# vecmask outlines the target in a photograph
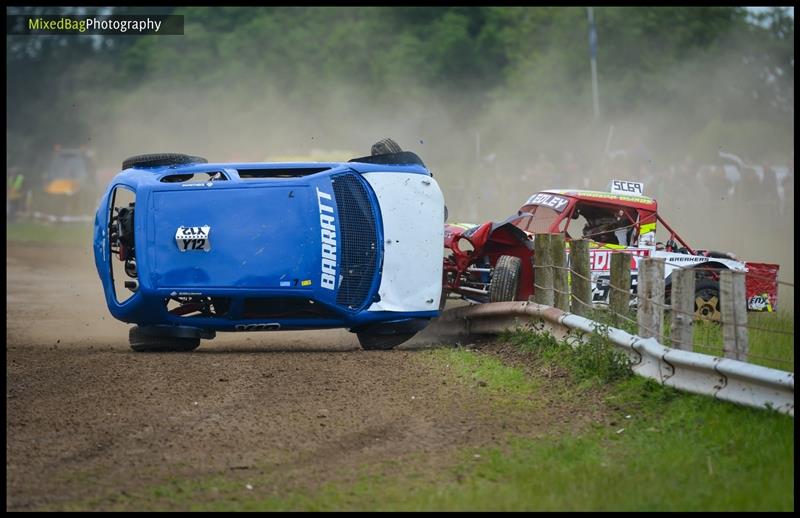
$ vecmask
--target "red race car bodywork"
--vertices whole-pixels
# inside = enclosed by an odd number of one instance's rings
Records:
[[[517,213],[503,221],[479,224],[446,224],[444,239],[445,252],[443,285],[445,293],[478,303],[506,300],[528,300],[534,293],[533,245],[536,233],[564,234],[568,252],[571,239],[590,239],[590,268],[592,275],[592,299],[594,303],[607,303],[611,253],[625,253],[631,255],[631,290],[635,295],[639,262],[642,257],[657,257],[665,259],[665,273],[668,292],[672,273],[676,268],[690,267],[698,270],[696,310],[700,316],[719,319],[719,270],[747,271],[746,286],[748,309],[758,311],[774,311],[777,305],[777,279],[778,265],[763,263],[744,263],[731,254],[691,248],[658,214],[656,200],[641,195],[594,191],[566,190],[551,190],[537,193],[530,197]],[[502,294],[492,280],[502,256],[519,258],[507,263],[514,269],[512,276],[517,289],[509,291],[507,282]],[[656,242],[656,228],[659,223],[670,235],[665,244]]]

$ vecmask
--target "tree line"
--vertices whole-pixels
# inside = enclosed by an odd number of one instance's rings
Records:
[[[611,121],[634,114],[682,112],[676,146],[699,145],[712,149],[724,138],[748,146],[754,132],[776,137],[764,139],[778,150],[793,147],[794,19],[781,7],[756,15],[740,7],[594,7],[597,38],[598,82],[600,86],[600,120],[593,120],[589,66],[589,32],[586,8],[574,7],[261,7],[105,8],[104,14],[183,14],[185,36],[7,36],[7,161],[29,162],[57,143],[69,146],[91,143],[93,115],[112,109],[142,85],[204,92],[211,102],[228,94],[254,97],[253,92],[268,91],[291,102],[306,103],[341,85],[372,104],[411,103],[433,97],[444,98],[456,121],[466,126],[489,127],[503,112],[546,121],[564,117],[606,127]],[[80,13],[74,8],[8,7],[7,14]],[[658,120],[651,121],[654,139],[662,129]],[[751,154],[776,150],[752,149]]]

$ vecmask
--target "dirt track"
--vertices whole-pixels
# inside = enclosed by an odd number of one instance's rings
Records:
[[[541,403],[536,411],[502,404],[483,387],[439,372],[414,343],[392,352],[364,352],[348,331],[222,334],[193,353],[142,354],[129,351],[126,325],[114,320],[108,313],[89,250],[9,244],[7,256],[7,510],[57,509],[71,502],[99,498],[92,508],[103,509],[104,498],[159,484],[172,477],[202,477],[217,474],[245,479],[251,474],[274,473],[275,486],[261,489],[275,495],[285,488],[310,488],[341,477],[353,468],[381,461],[414,458],[415,469],[434,470],[458,447],[494,444],[508,434],[542,434],[575,427],[599,418],[599,405],[580,405],[561,401],[556,390],[535,395]]]

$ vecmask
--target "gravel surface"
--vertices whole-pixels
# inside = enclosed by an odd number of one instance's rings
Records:
[[[413,458],[414,469],[436,473],[459,448],[497,444],[510,435],[543,435],[576,428],[598,418],[599,406],[559,400],[558,388],[544,385],[533,406],[509,405],[482,385],[442,370],[419,341],[389,352],[360,350],[355,336],[345,330],[240,334],[222,333],[192,353],[137,354],[128,348],[127,325],[117,321],[107,311],[90,249],[10,244],[7,253],[7,510],[57,509],[66,504],[100,499],[94,508],[103,509],[102,498],[137,491],[172,479],[224,475],[230,478],[272,474],[275,495],[284,489],[314,488],[362,466]]]

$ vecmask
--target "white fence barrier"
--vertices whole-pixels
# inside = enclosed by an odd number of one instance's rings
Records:
[[[609,341],[624,351],[632,358],[632,368],[635,373],[683,391],[711,396],[718,399],[758,408],[770,408],[785,414],[794,416],[794,373],[787,372],[734,360],[666,347],[653,338],[643,338],[609,326],[607,330]],[[601,325],[589,319],[551,307],[529,302],[499,302],[460,307],[444,311],[439,319],[431,325],[433,333],[462,335],[479,334],[495,334],[519,328],[551,333],[557,339],[574,336],[582,340],[586,333],[594,333]]]

